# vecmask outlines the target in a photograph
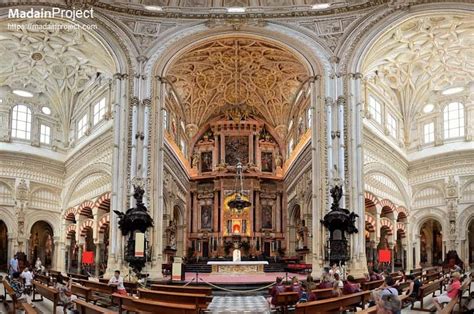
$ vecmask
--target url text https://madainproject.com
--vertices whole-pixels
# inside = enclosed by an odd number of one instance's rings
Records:
[[[40,24],[30,23],[24,24],[12,23],[8,23],[7,27],[9,31],[50,31],[63,30],[72,31],[81,29],[84,30],[94,30],[98,28],[96,24],[87,24],[83,25],[75,24],[59,24],[54,23]]]

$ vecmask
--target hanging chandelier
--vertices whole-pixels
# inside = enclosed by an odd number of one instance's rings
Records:
[[[228,206],[235,212],[239,214],[243,211],[244,208],[249,207],[252,205],[249,201],[242,199],[243,193],[243,167],[241,162],[239,161],[236,166],[235,189],[235,198],[232,200],[228,202]]]

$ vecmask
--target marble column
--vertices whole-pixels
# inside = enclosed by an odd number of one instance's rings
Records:
[[[345,121],[348,125],[348,148],[347,153],[340,149],[340,153],[349,155],[349,187],[345,189],[350,196],[350,206],[357,215],[356,226],[359,232],[352,235],[353,245],[351,248],[352,254],[352,259],[350,263],[350,270],[351,274],[357,277],[362,277],[368,271],[367,266],[367,260],[365,250],[365,202],[364,191],[363,168],[362,135],[362,128],[363,100],[361,96],[361,81],[362,77],[361,73],[348,74],[349,96],[347,100],[348,116],[349,121]],[[344,98],[340,98],[339,103],[344,103]],[[380,230],[377,231],[376,237],[380,237]],[[344,164],[344,159],[341,159],[342,165]],[[376,229],[379,229],[378,220]],[[343,137],[341,132],[341,141],[343,141]],[[343,110],[339,113],[343,114]]]
[[[323,266],[323,262],[322,247],[323,243],[322,239],[323,233],[320,221],[322,218],[323,207],[325,203],[323,200],[326,192],[322,185],[323,172],[321,168],[321,161],[322,153],[320,147],[322,141],[319,123],[323,120],[316,117],[323,117],[324,115],[318,103],[318,95],[320,95],[320,89],[318,85],[320,82],[316,76],[310,83],[311,95],[312,126],[311,133],[312,168],[311,177],[311,189],[312,193],[311,204],[312,222],[311,224],[312,228],[311,232],[312,236],[312,275],[319,278],[321,274]]]
[[[78,257],[77,255],[78,260],[78,264],[77,273],[81,273],[82,271],[82,256],[83,248],[83,244],[79,244],[78,251]]]
[[[113,106],[114,110],[114,124],[112,174],[111,210],[116,210],[123,211],[127,205],[127,178],[126,174],[128,150],[127,146],[128,132],[128,126],[127,118],[128,110],[127,106],[128,92],[128,74],[116,73],[113,80],[115,102]],[[118,216],[111,212],[110,219],[110,243],[109,247],[106,277],[111,277],[116,269],[121,269],[123,258],[122,254],[123,238],[119,229],[117,228],[118,224]]]
[[[101,243],[99,242],[95,242],[95,250],[96,248],[95,257],[95,276],[99,276],[100,264],[101,247]]]

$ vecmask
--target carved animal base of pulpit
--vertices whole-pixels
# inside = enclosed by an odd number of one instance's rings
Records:
[[[212,274],[226,275],[231,274],[264,274],[264,265],[268,265],[268,261],[209,261],[207,264],[212,266]]]

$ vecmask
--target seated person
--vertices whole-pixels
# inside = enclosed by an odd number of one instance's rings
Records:
[[[24,286],[20,277],[20,272],[15,272],[12,274],[12,278],[9,283],[14,292],[16,297],[19,302],[26,302],[27,300],[25,295],[24,294]]]
[[[334,279],[333,286],[337,284],[338,288],[342,289],[343,287],[343,283],[341,279],[340,280],[340,275],[336,273],[333,276]]]
[[[401,302],[398,296],[396,295],[383,295],[381,291],[374,291],[372,295],[376,305],[377,310],[377,314],[400,314],[401,312]]]
[[[326,273],[322,276],[320,284],[318,285],[318,289],[321,289],[332,288],[333,286],[330,275]]]
[[[385,278],[384,282],[380,288],[376,288],[382,290],[381,295],[397,295],[398,297],[398,290],[394,287],[395,283],[395,282],[391,276],[389,276]]]
[[[71,291],[72,279],[72,277],[68,279],[68,281],[66,284],[62,275],[60,273],[57,277],[56,286],[54,287],[58,290],[59,294],[59,298],[63,305],[63,312],[66,313],[68,309],[73,309],[74,305],[73,301],[77,299],[77,296],[73,295]]]
[[[362,291],[360,287],[360,284],[356,283],[354,277],[351,275],[350,274],[347,278],[346,282],[343,285],[343,291],[342,291],[344,295],[356,293]]]
[[[302,294],[302,287],[297,277],[295,275],[292,279],[292,283],[291,288],[293,292],[297,292],[300,298],[301,298]]]
[[[407,278],[410,283],[407,293],[408,297],[411,299],[416,299],[416,298],[418,295],[419,289],[422,285],[421,281],[413,275],[411,274],[407,276]]]
[[[117,293],[123,295],[127,295],[127,292],[124,286],[123,279],[124,278],[120,276],[120,271],[118,270],[116,270],[113,277],[111,277],[108,283],[109,286],[115,286],[117,290]]]
[[[271,305],[276,305],[276,296],[281,293],[285,292],[285,287],[282,282],[282,278],[281,277],[277,277],[276,279],[276,283],[272,288],[270,293],[270,297],[267,299]]]
[[[31,271],[28,267],[25,267],[23,271],[20,276],[24,279],[25,283],[25,293],[29,294],[32,290],[32,285],[33,275]]]
[[[433,302],[435,306],[435,308],[431,309],[431,312],[441,311],[442,310],[441,305],[441,303],[448,303],[454,298],[456,298],[461,287],[460,277],[461,277],[459,272],[454,272],[451,276],[451,281],[449,285],[447,287],[445,292],[438,296],[433,298]]]
[[[372,270],[370,270],[369,273],[369,277],[370,281],[374,281],[381,280],[384,278],[381,275],[376,272]]]

